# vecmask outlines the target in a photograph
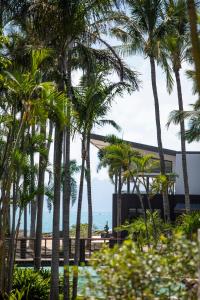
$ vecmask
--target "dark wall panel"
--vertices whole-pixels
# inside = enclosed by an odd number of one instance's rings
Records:
[[[121,216],[122,224],[127,220],[131,219],[130,218],[129,210],[132,209],[141,209],[141,206],[139,198],[137,194],[122,194],[121,197]],[[185,202],[184,195],[169,195],[170,211],[171,216],[171,220],[174,221],[176,217],[175,212],[174,210],[177,204]],[[162,195],[158,194],[151,198],[151,203],[152,209],[156,210],[160,210],[161,215],[162,219],[164,217],[163,210],[163,204]],[[112,218],[113,230],[117,225],[117,195],[113,193],[113,207]],[[200,204],[200,196],[198,195],[190,195],[191,205],[193,205]],[[143,199],[144,207],[149,210],[148,200],[146,195],[143,195]]]

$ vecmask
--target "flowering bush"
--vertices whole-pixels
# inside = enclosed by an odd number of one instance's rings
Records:
[[[88,274],[88,283],[85,291],[86,299],[110,299],[128,300],[141,299],[197,299],[192,294],[188,286],[187,282],[195,280],[196,276],[198,259],[198,251],[197,242],[188,240],[184,235],[178,233],[169,238],[162,236],[160,240],[159,245],[155,248],[146,249],[142,252],[133,241],[127,240],[120,246],[116,245],[113,249],[105,248],[94,255],[93,266],[98,276],[94,282]]]

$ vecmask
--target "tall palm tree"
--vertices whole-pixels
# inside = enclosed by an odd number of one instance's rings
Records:
[[[55,49],[58,60],[58,66],[59,80],[63,81],[62,84],[63,89],[66,88],[66,93],[69,100],[69,103],[67,111],[69,121],[66,127],[64,140],[65,142],[65,152],[64,156],[65,160],[66,187],[63,194],[64,202],[63,213],[64,219],[63,217],[64,245],[64,264],[69,265],[68,247],[69,243],[69,228],[68,224],[70,193],[69,163],[70,151],[70,107],[74,100],[71,79],[72,62],[71,53],[75,45],[80,45],[83,41],[89,40],[89,44],[98,40],[103,40],[99,38],[98,27],[94,25],[98,19],[103,15],[107,14],[110,9],[113,9],[113,1],[109,0],[97,1],[90,1],[86,2],[81,0],[76,2],[70,1],[57,0],[52,3],[45,1],[36,1],[31,5],[30,10],[33,21],[35,31],[38,32],[43,41]],[[64,272],[64,299],[69,299],[69,281],[68,272]],[[48,33],[45,28],[49,28]],[[91,29],[93,25],[93,31]]]
[[[78,115],[78,126],[80,131],[82,128],[86,128],[86,176],[88,192],[88,238],[91,238],[92,232],[92,208],[91,185],[90,162],[90,137],[92,129],[97,125],[98,126],[110,125],[119,130],[119,126],[112,120],[107,120],[106,115],[111,107],[112,101],[114,97],[117,93],[121,93],[122,89],[131,88],[131,86],[127,84],[121,82],[121,83],[114,84],[107,82],[106,77],[110,72],[101,69],[90,74],[90,79],[88,82],[88,77],[85,82],[85,77],[82,78],[81,87],[78,88],[77,93],[77,105],[75,106],[75,110]]]
[[[81,84],[78,88],[74,90],[77,101],[74,105],[77,128],[81,134],[82,138],[82,163],[80,179],[79,191],[78,204],[77,215],[76,230],[75,249],[74,264],[78,265],[79,258],[80,240],[80,227],[81,215],[82,197],[83,189],[84,171],[85,163],[88,159],[90,141],[89,136],[90,138],[91,131],[94,125],[101,125],[110,124],[116,128],[119,129],[119,128],[115,122],[111,120],[107,120],[105,117],[111,105],[112,100],[116,94],[121,94],[124,89],[131,89],[130,85],[124,82],[114,83],[110,83],[104,79],[108,72],[101,72],[93,73],[93,80],[90,81],[90,85],[88,85],[88,77],[86,82],[83,77]],[[91,198],[89,198],[89,224],[88,236],[91,237],[92,231],[92,207]],[[78,275],[74,273],[73,286],[73,299],[75,299],[77,292],[77,285]],[[90,176],[90,165],[89,164],[86,174],[88,182],[92,179],[87,177]]]
[[[36,215],[36,201],[35,196],[34,198],[31,202],[31,212],[30,229],[30,237],[33,238],[35,237],[35,233]],[[31,176],[30,194],[34,193],[35,189],[35,173],[36,172],[32,171]],[[33,171],[35,165],[34,158],[34,151],[32,151],[32,147],[31,146],[30,157],[31,168]],[[31,132],[31,138],[34,138],[35,134],[35,125],[32,125]],[[32,243],[31,244],[32,246]]]
[[[12,136],[13,136],[12,142],[8,140],[9,146],[3,156],[5,161],[3,162],[6,172],[2,173],[4,183],[7,182],[5,188],[6,196],[4,205],[5,213],[5,218],[6,216],[7,206],[9,205],[9,201],[8,194],[10,193],[11,187],[13,183],[14,172],[13,165],[13,157],[17,156],[18,152],[22,147],[27,138],[27,133],[31,123],[38,122],[38,121],[43,122],[47,119],[47,107],[48,101],[47,101],[49,93],[53,90],[54,84],[49,82],[44,82],[38,81],[38,76],[39,72],[38,69],[33,72],[29,70],[24,72],[22,72],[15,70],[11,73],[12,72],[5,72],[5,78],[7,90],[6,97],[7,95],[7,100],[12,99],[11,105],[13,105],[13,109],[11,109],[12,114],[14,113],[13,121],[14,123]],[[4,272],[5,277],[11,273]],[[15,182],[15,183],[19,182],[20,178]],[[25,179],[24,181],[24,187],[25,185]],[[27,189],[27,183],[26,185],[26,191]]]
[[[180,71],[183,62],[188,59],[188,50],[189,46],[188,31],[188,25],[186,11],[186,5],[185,1],[178,0],[176,1],[170,1],[167,6],[167,13],[170,18],[172,18],[173,22],[172,32],[163,41],[163,60],[165,64],[167,59],[169,60],[175,76],[177,89],[178,103],[180,114],[184,111],[183,105],[182,88],[181,86]],[[184,119],[180,119],[180,124],[181,149],[182,155],[182,162],[183,176],[185,196],[185,203],[186,211],[189,212],[190,210],[190,204],[189,187],[188,180],[187,163],[186,154],[185,131],[185,126]],[[167,81],[172,84],[171,78]],[[168,77],[172,76],[168,72]],[[169,91],[171,90],[171,86],[169,86]]]
[[[192,46],[192,53],[195,67],[196,79],[198,91],[199,96],[200,94],[200,50],[199,37],[197,20],[198,20],[197,6],[198,4],[193,0],[187,0],[187,10],[189,18],[190,29],[190,33]]]
[[[74,99],[71,81],[72,60],[71,56],[74,49],[84,44],[87,36],[87,45],[99,41],[109,49],[106,60],[115,65],[115,67],[120,73],[122,79],[123,77],[123,65],[117,54],[114,51],[100,36],[98,28],[101,29],[100,22],[97,22],[98,26],[96,26],[96,21],[109,13],[113,8],[113,3],[116,5],[117,1],[104,0],[100,2],[98,1],[68,1],[58,0],[53,2],[43,1],[22,1],[24,4],[17,10],[15,20],[20,20],[20,16],[24,17],[22,26],[26,26],[27,19],[30,15],[29,23],[32,31],[39,41],[55,50],[56,62],[55,67],[57,72],[56,81],[59,85],[59,89],[66,93],[69,99],[66,111],[68,115],[68,121],[64,131],[65,151],[65,169],[66,179],[65,183],[66,187],[63,194],[64,201],[63,214],[64,246],[64,264],[69,266],[68,251],[69,242],[68,235],[69,228],[68,224],[70,193],[69,162],[70,150],[70,127],[71,123],[70,118],[71,114],[70,109]],[[64,272],[64,299],[69,299],[69,283],[68,272]],[[104,52],[96,51],[96,57],[100,58],[100,54]],[[49,28],[48,32],[45,28]],[[129,78],[131,73],[129,72]],[[93,48],[93,53],[95,52]]]
[[[167,29],[168,21],[164,17],[163,6],[164,2],[160,0],[145,0],[141,2],[140,0],[127,1],[130,12],[129,16],[127,15],[122,16],[119,21],[120,27],[113,29],[113,34],[125,43],[121,48],[122,52],[128,54],[128,55],[137,53],[142,54],[149,59],[150,64],[152,88],[154,100],[155,114],[157,134],[158,149],[160,161],[160,168],[161,174],[165,175],[165,164],[163,151],[161,130],[160,113],[159,102],[156,78],[156,70],[155,61],[159,58],[160,50],[160,42],[163,38]],[[163,193],[163,201],[164,213],[166,220],[170,220],[170,215],[168,193]]]

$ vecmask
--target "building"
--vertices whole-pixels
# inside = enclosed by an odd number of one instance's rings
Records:
[[[185,210],[184,201],[184,188],[182,166],[182,156],[181,152],[169,149],[163,149],[166,168],[166,173],[176,173],[176,178],[174,187],[169,196],[171,215],[172,220],[176,218],[176,215],[181,213]],[[187,163],[189,184],[191,205],[192,210],[200,210],[200,152],[187,152]],[[141,213],[141,209],[139,200],[137,194],[133,193],[129,194],[123,193],[122,196],[122,210],[121,208],[122,214],[121,219],[122,223],[126,220],[132,217]],[[126,141],[128,143],[136,150],[144,155],[149,154],[153,155],[155,159],[159,159],[158,148],[154,146],[132,142]],[[105,137],[100,135],[92,134],[91,137],[91,143],[99,149],[103,148],[108,144]],[[162,196],[156,194],[152,202],[152,208],[160,211],[161,215],[163,215],[162,200]],[[117,195],[113,194],[113,229],[116,225],[116,196]],[[159,168],[147,176],[149,179],[159,173]],[[148,208],[148,202],[144,194],[144,203],[146,208]]]

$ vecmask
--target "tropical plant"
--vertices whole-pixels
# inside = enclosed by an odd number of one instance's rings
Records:
[[[86,299],[107,299],[111,298],[116,299],[137,299],[141,298],[154,299],[168,299],[171,297],[176,297],[179,299],[195,299],[194,293],[192,296],[192,290],[188,289],[187,281],[189,277],[194,283],[197,272],[198,250],[196,242],[188,240],[184,235],[176,234],[169,238],[162,237],[157,248],[146,250],[143,253],[134,242],[130,240],[125,241],[121,246],[116,246],[112,249],[105,248],[96,253],[92,265],[96,273],[95,281],[89,276],[89,279],[85,289]]]
[[[124,82],[111,83],[105,78],[109,73],[104,70],[93,74],[93,79],[89,81],[91,85],[88,86],[88,78],[82,80],[81,84],[78,88],[74,90],[76,99],[77,99],[76,104],[74,104],[75,113],[75,117],[78,130],[81,134],[82,138],[82,146],[81,150],[82,156],[81,172],[79,188],[76,229],[75,252],[75,265],[78,265],[79,254],[80,240],[80,231],[81,211],[83,191],[83,184],[85,169],[85,161],[88,167],[86,172],[87,184],[91,185],[89,158],[90,146],[90,136],[93,126],[97,125],[101,126],[107,124],[111,125],[116,128],[119,128],[115,122],[111,120],[106,120],[106,115],[110,107],[112,101],[115,95],[122,94],[123,89],[129,89],[130,85]],[[91,196],[89,192],[89,217],[88,236],[91,237],[92,231],[92,209]]]
[[[142,251],[144,251],[144,247],[147,245],[151,245],[151,247],[155,247],[159,241],[162,235],[167,237],[172,231],[172,225],[169,224],[164,222],[157,211],[152,212],[148,210],[146,212],[146,223],[143,217],[138,217],[134,219],[129,223],[127,222],[123,225],[121,226],[116,230],[127,231],[128,235],[127,237],[128,239],[132,239],[141,250]],[[148,228],[148,235],[147,237],[146,228]],[[155,234],[155,227],[156,229],[156,237]]]
[[[98,168],[99,169],[103,167],[108,167],[109,178],[110,177],[112,181],[114,177],[117,173],[118,179],[117,204],[117,226],[121,226],[121,195],[122,187],[127,178],[122,174],[124,173],[130,169],[131,161],[133,156],[135,156],[139,155],[138,152],[134,151],[130,145],[124,142],[122,144],[121,140],[120,143],[112,144],[109,145],[101,149],[98,154],[100,161]]]
[[[78,165],[76,160],[71,160],[70,163],[70,170],[71,182],[70,186],[71,196],[71,202],[72,206],[74,205],[77,199],[77,182],[75,176],[75,175],[79,173],[80,169],[80,166]],[[52,209],[53,202],[54,196],[54,184],[52,175],[53,175],[51,171],[49,178],[48,185],[45,186],[45,194],[47,198],[47,205],[50,212]],[[61,187],[63,192],[64,184],[64,175],[65,169],[64,171],[64,166],[62,164],[61,178],[62,185]]]
[[[119,144],[123,143],[123,139],[120,138],[115,135],[111,134],[112,135],[107,135],[105,138],[105,142],[106,142],[110,144]],[[115,174],[110,177],[110,178],[115,187],[114,186],[114,190],[115,194],[117,194],[118,188],[118,174]],[[103,153],[104,152],[99,151],[98,155],[100,160],[101,160]],[[128,186],[128,181],[127,184]]]
[[[23,268],[25,269],[16,268],[14,272],[13,291],[17,290],[19,291],[23,291],[22,298],[20,299],[25,300],[33,299],[34,300],[38,299],[44,300],[49,298],[50,286],[50,274],[42,273],[35,271],[31,269]]]
[[[75,107],[75,116],[77,121],[77,125],[80,131],[86,131],[86,176],[88,191],[88,222],[89,226],[88,231],[88,238],[91,238],[92,220],[92,208],[91,185],[90,162],[90,137],[92,129],[96,126],[101,126],[110,125],[119,131],[119,127],[115,121],[106,119],[106,116],[110,108],[115,95],[122,95],[123,89],[131,90],[131,86],[125,82],[121,82],[113,84],[107,78],[110,73],[109,70],[101,68],[97,65],[95,70],[90,75],[82,77],[81,83],[77,90],[75,90],[77,98],[77,103]]]
[[[156,178],[165,175],[158,175],[157,177],[149,178],[149,174],[151,174],[152,173],[154,168],[158,166],[158,162],[153,155],[144,155],[144,156],[140,154],[141,155],[134,156],[131,158],[131,162],[128,170],[124,172],[123,176],[126,178],[127,177],[132,181],[134,185],[133,192],[135,191],[139,198],[141,207],[143,212],[143,216],[146,229],[146,237],[148,241],[149,239],[148,218],[147,219],[146,209],[144,205],[144,197],[142,194],[141,190],[141,186],[142,186],[146,193],[147,200],[148,202],[148,206],[152,220],[154,237],[156,243],[157,237],[157,230],[154,218],[151,202],[154,195],[153,187],[155,183]],[[158,193],[162,192],[161,188],[160,190],[155,191]],[[151,178],[151,183],[150,181]]]
[[[40,71],[36,62],[41,63],[41,56],[37,55],[41,53],[43,59],[46,57],[41,50],[37,51],[32,51],[31,56],[32,66],[30,70],[26,70],[23,72],[18,72],[18,70],[13,70],[12,73],[8,71],[4,72],[5,76],[4,87],[5,91],[3,94],[1,105],[2,111],[6,110],[6,117],[10,119],[9,123],[6,124],[2,121],[2,128],[7,131],[8,129],[8,137],[6,143],[3,143],[3,154],[1,163],[2,167],[1,179],[3,183],[4,195],[2,199],[5,212],[5,221],[6,223],[9,209],[10,194],[13,177],[15,184],[19,183],[21,178],[24,176],[24,190],[26,195],[30,194],[27,191],[29,184],[27,185],[26,174],[31,174],[25,170],[21,173],[19,173],[19,167],[13,163],[18,155],[18,161],[20,161],[19,157],[21,157],[21,162],[23,162],[22,153],[24,153],[24,157],[27,157],[25,153],[28,146],[28,153],[30,148],[30,144],[27,145],[27,134],[29,131],[31,125],[36,122],[45,122],[49,115],[54,115],[58,109],[58,99],[62,100],[61,94],[57,93],[56,90],[55,84],[51,82],[45,82],[41,80]],[[26,205],[22,207],[24,210],[25,222],[26,220]],[[29,201],[33,200],[33,191],[31,196],[26,197]],[[13,224],[13,229],[12,238],[15,238],[15,229]],[[44,154],[41,155],[45,155],[44,149],[35,150]],[[17,190],[15,199],[16,197],[17,200],[19,191]],[[7,289],[11,288],[9,283]],[[12,262],[11,264],[10,270],[12,270]],[[3,274],[9,274],[9,271]],[[18,188],[17,185],[14,186]]]
[[[106,0],[101,2],[91,1],[87,2],[83,1],[73,2],[54,1],[54,3],[48,3],[45,1],[38,1],[29,6],[29,11],[35,32],[45,43],[49,45],[55,50],[57,58],[57,68],[59,75],[57,80],[59,87],[62,91],[66,88],[66,92],[68,99],[67,111],[68,117],[68,122],[64,130],[65,153],[64,153],[66,176],[63,194],[63,220],[64,242],[64,264],[69,266],[69,253],[68,249],[69,239],[69,213],[70,191],[69,164],[70,150],[71,112],[71,106],[75,100],[71,80],[71,76],[73,56],[73,51],[81,53],[89,48],[88,57],[92,54],[96,57],[100,58],[99,51],[90,50],[90,45],[98,41],[109,49],[109,55],[105,58],[106,62],[112,63],[115,61],[116,68],[122,74],[122,64],[120,59],[111,47],[100,37],[98,28],[101,28],[101,21],[106,14],[112,9],[116,1],[110,1]],[[58,299],[58,275],[53,276],[58,273],[58,267],[57,256],[53,261],[52,266],[55,264],[54,272],[52,272],[52,280],[54,287],[51,291],[51,299]],[[69,281],[68,274],[65,274],[64,287],[64,298],[69,300]],[[75,299],[77,292],[77,281],[75,278],[74,283],[74,294],[73,298]],[[49,27],[48,32],[42,29]],[[100,25],[95,27],[96,22]],[[105,55],[105,51],[100,53]]]
[[[168,59],[175,75],[177,90],[178,102],[180,115],[184,112],[183,104],[182,89],[181,85],[180,70],[184,61],[188,60],[189,45],[188,30],[188,23],[186,11],[186,2],[181,0],[176,1],[170,1],[167,5],[167,14],[173,21],[173,25],[172,30],[168,36],[162,41],[163,45],[164,60]],[[180,124],[181,149],[182,153],[182,162],[183,176],[185,196],[185,207],[187,212],[191,211],[190,210],[190,206],[189,187],[188,181],[187,162],[186,156],[185,133],[185,128],[184,119],[180,119]],[[167,80],[172,84],[174,82],[171,80]],[[169,85],[169,92],[171,92],[171,88]],[[169,73],[168,76],[172,76]]]
[[[198,94],[200,94],[200,75],[199,77],[200,71],[200,55],[199,57],[200,49],[199,41],[198,28],[198,21],[197,23],[198,17],[198,6],[195,2],[194,0],[188,0],[186,1],[187,5],[187,11],[189,19],[190,29],[190,33],[192,48],[192,54],[194,62],[195,67],[195,71]]]
[[[116,48],[124,54],[143,54],[145,58],[148,57],[150,63],[151,75],[152,88],[154,100],[155,115],[157,134],[158,150],[160,161],[160,170],[162,175],[165,175],[165,165],[161,133],[160,112],[156,78],[156,69],[155,62],[159,61],[161,50],[160,44],[168,30],[169,20],[165,17],[164,10],[164,2],[160,0],[147,0],[143,1],[137,0],[127,2],[130,13],[129,15],[121,15],[118,22],[117,22],[120,26],[112,29],[113,34],[124,43],[121,47]],[[169,202],[167,193],[163,192],[163,201],[164,213],[166,220],[170,220]]]
[[[200,214],[197,210],[196,212],[192,212],[189,214],[183,214],[178,217],[176,222],[177,224],[177,230],[181,230],[182,232],[188,236],[188,238],[192,238],[193,234],[195,236],[197,233],[197,231],[200,227]]]

